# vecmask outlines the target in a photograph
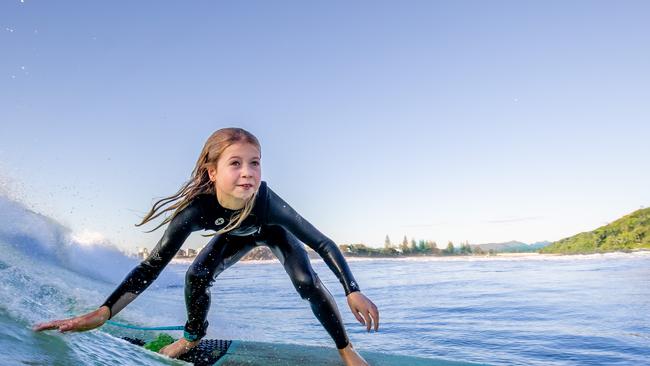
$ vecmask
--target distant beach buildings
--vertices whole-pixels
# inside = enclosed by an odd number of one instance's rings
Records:
[[[149,256],[149,252],[148,248],[144,247],[145,248],[139,248],[137,252],[137,254],[138,258],[143,259],[144,259]]]
[[[196,257],[197,253],[197,252],[195,249],[189,248],[186,250],[180,249],[175,256],[175,258],[181,258]]]
[[[181,249],[178,251],[174,258],[191,258],[196,257],[196,256],[203,248],[203,246],[197,249],[188,248],[187,250]],[[150,254],[150,252],[148,248],[144,247],[145,248],[138,248],[137,252],[137,256],[139,259],[143,259],[147,258]]]

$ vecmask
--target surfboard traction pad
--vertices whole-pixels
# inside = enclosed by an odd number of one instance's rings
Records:
[[[231,340],[208,339],[202,339],[198,345],[188,352],[180,356],[178,359],[194,364],[196,366],[212,366],[224,355],[225,355],[232,342]],[[137,338],[123,337],[123,339],[133,344],[140,346],[144,346],[146,343],[145,341]]]
[[[202,339],[198,346],[180,357],[178,359],[200,366],[293,366],[305,365],[336,366],[343,365],[336,349],[322,346],[309,346],[294,344],[282,344],[247,341],[236,341],[212,339]],[[488,366],[483,364],[397,355],[365,351],[358,352],[373,366]],[[146,342],[140,339],[124,337],[128,342],[142,347]]]

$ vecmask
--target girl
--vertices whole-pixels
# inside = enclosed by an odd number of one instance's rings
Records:
[[[210,304],[210,286],[221,272],[235,263],[254,247],[260,245],[268,246],[281,262],[301,297],[308,300],[315,315],[334,341],[346,365],[367,365],[349,341],[334,299],[313,270],[301,241],[315,250],[335,274],[343,286],[350,309],[360,323],[378,330],[379,314],[377,308],[360,290],[341,252],[335,244],[296,212],[261,180],[261,147],[256,137],[241,128],[224,128],[213,133],[206,142],[193,171],[192,177],[175,195],[159,200],[137,226],[142,225],[168,211],[174,212],[152,231],[169,222],[162,237],[148,257],[129,273],[123,281],[97,310],[81,316],[34,325],[34,330],[85,331],[99,327],[125,307],[150,285],[178,251],[191,232],[199,230],[215,230],[216,234],[197,256],[188,269],[185,281],[185,299],[188,318],[184,328],[184,336],[174,343],[161,349],[162,354],[175,358],[194,348],[205,335],[208,324],[206,319]]]

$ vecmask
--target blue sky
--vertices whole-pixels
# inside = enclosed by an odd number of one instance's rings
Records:
[[[187,179],[205,139],[218,128],[238,125],[254,133],[262,143],[263,179],[308,220],[339,244],[360,242],[380,247],[388,234],[394,243],[409,238],[470,243],[554,240],[593,229],[650,203],[649,139],[650,135],[650,27],[647,2],[552,1],[535,3],[514,1],[294,2],[280,1],[106,2],[17,0],[0,2],[0,182],[7,193],[86,237],[101,236],[123,249],[155,245],[163,231],[147,234],[133,226],[156,198],[172,194]],[[195,234],[187,243],[192,248],[206,240]]]

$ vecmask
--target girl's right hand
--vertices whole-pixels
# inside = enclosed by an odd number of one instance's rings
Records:
[[[77,331],[79,332],[94,329],[103,325],[110,317],[110,311],[107,306],[103,306],[98,309],[87,314],[76,317],[60,320],[55,320],[34,325],[32,329],[35,331],[39,331],[57,329],[61,332],[73,331]]]

